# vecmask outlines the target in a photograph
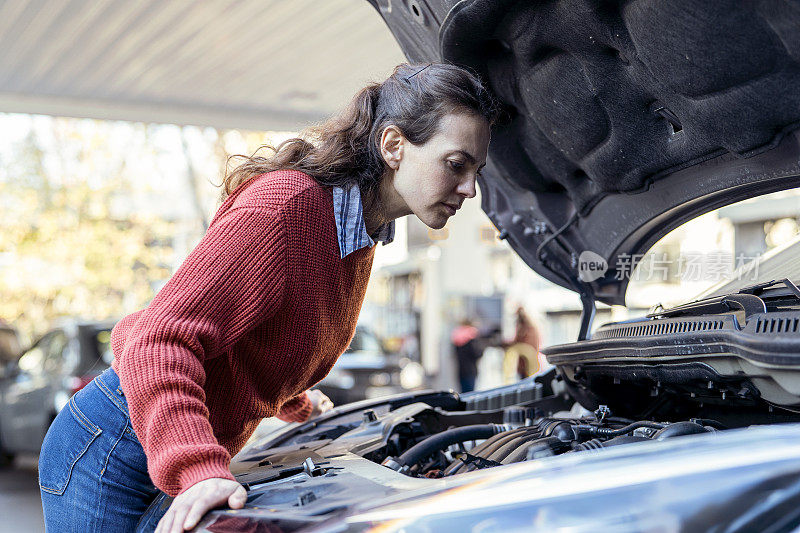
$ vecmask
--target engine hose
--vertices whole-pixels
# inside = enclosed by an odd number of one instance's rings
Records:
[[[605,428],[587,425],[582,425],[574,426],[575,431],[580,434],[603,437],[614,437],[626,434],[638,428],[647,427],[645,428],[661,429],[666,428],[665,424],[648,421],[640,421],[628,425],[618,429]]]
[[[423,459],[451,445],[471,440],[486,439],[503,430],[501,426],[494,424],[479,424],[450,429],[431,436],[410,448],[391,464],[387,459],[384,464],[397,470],[414,465]]]
[[[508,431],[490,437],[470,450],[470,454],[475,455],[479,454],[498,439],[503,438],[503,434],[508,433]],[[465,465],[461,459],[457,459],[449,464],[442,472],[442,476],[448,476],[458,469]],[[510,430],[514,432],[518,430]]]
[[[602,444],[604,448],[613,446],[633,443],[650,441],[651,439],[646,437],[629,435],[625,435],[610,439]]]
[[[474,455],[479,455],[482,457],[487,458],[498,449],[505,445],[505,444],[521,435],[523,435],[535,430],[527,427],[525,428],[520,428],[517,430],[509,431],[502,434],[492,443],[481,450],[477,450],[471,454]]]
[[[708,429],[699,424],[688,422],[678,422],[669,425],[663,429],[656,432],[653,437],[656,440],[661,440],[672,437],[686,435],[704,433],[710,432]]]
[[[526,427],[521,427],[499,433],[487,439],[482,443],[471,450],[470,454],[477,455],[481,454],[486,450],[490,448],[494,448],[496,444],[502,441],[506,441],[511,436],[519,434],[530,430],[532,428]]]
[[[616,437],[604,442],[597,439],[592,439],[581,444],[577,444],[573,447],[573,451],[578,451],[597,450],[617,445],[648,441],[652,439],[644,437],[624,435]]]
[[[576,444],[573,448],[574,451],[580,451],[597,450],[603,448],[603,444],[600,440],[596,439],[591,439],[582,443]]]
[[[534,436],[541,437],[541,432],[535,428],[525,428],[525,430],[506,435],[503,438],[496,441],[490,446],[478,453],[473,453],[473,454],[485,459],[492,460],[491,458],[495,456],[499,450],[504,449],[511,443],[523,438],[533,435]],[[469,464],[461,471],[470,471],[477,470],[478,466],[474,464]]]
[[[559,453],[569,451],[571,447],[569,442],[565,442],[558,438],[552,436],[539,439],[526,443],[510,453],[502,462],[504,464],[509,464],[522,461],[527,459],[530,450],[537,447],[541,447],[543,452],[547,455],[555,455]]]
[[[526,443],[535,440],[539,440],[543,436],[538,432],[531,432],[531,433],[520,436],[508,442],[488,457],[489,460],[497,462],[502,462],[508,455],[521,446]]]
[[[495,461],[500,462],[522,444],[531,440],[553,435],[557,437],[561,440],[572,440],[575,435],[571,424],[565,420],[551,419],[542,419],[536,425],[525,428],[521,428],[523,435],[516,433],[507,432],[508,437],[501,440],[498,439],[492,446],[485,449],[479,454],[474,452],[473,455],[478,455],[483,458]],[[460,468],[457,473],[468,471],[473,471],[479,468],[477,465],[469,465],[465,468]]]
[[[480,444],[471,449],[470,453],[474,455],[484,449],[503,435],[503,433],[500,433],[485,440]],[[451,464],[447,466],[443,472],[443,476],[449,475],[459,468],[465,465],[461,459],[455,459]]]
[[[470,451],[471,455],[477,456],[486,459],[498,449],[503,446],[508,442],[521,435],[535,430],[534,428],[528,427],[524,427],[499,434],[491,443],[479,450],[477,449]],[[463,465],[459,469],[459,473],[477,469],[476,465],[472,464]]]

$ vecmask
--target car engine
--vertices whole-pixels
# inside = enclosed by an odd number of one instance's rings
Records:
[[[535,409],[515,407],[504,410],[505,424],[475,424],[449,429],[421,440],[396,457],[386,457],[381,464],[410,476],[436,478],[454,475],[481,469],[568,453],[597,450],[613,446],[651,440],[661,440],[672,437],[723,430],[727,427],[715,420],[694,418],[686,421],[670,422],[637,421],[613,416],[605,405],[596,412],[580,417],[570,417],[568,412],[557,413],[553,416],[535,417]]]
[[[600,405],[592,412],[575,401],[573,387],[560,371],[553,369],[548,373],[502,388],[460,396],[451,392],[423,393],[401,399],[350,405],[348,410],[296,433],[291,433],[251,449],[250,457],[268,457],[257,452],[264,449],[273,464],[287,464],[296,453],[316,453],[320,459],[355,455],[409,477],[434,479],[450,477],[477,470],[564,454],[599,451],[611,447],[649,441],[658,441],[691,434],[713,433],[754,424],[799,421],[800,415],[786,409],[773,409],[770,405],[749,406],[746,396],[728,397],[725,403],[709,403],[707,396],[684,394],[685,382],[680,389],[673,389],[664,383],[635,416],[621,404],[619,415],[608,405]],[[648,379],[636,374],[630,376],[631,382],[619,379],[618,386],[623,398],[631,395],[630,387],[640,387]],[[708,382],[699,382],[695,385],[720,398],[719,392],[708,389]],[[655,381],[648,389],[657,390]]]

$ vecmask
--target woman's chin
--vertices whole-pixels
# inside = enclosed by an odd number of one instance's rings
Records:
[[[431,229],[438,230],[444,228],[450,217],[442,211],[445,211],[442,209],[431,209],[423,212],[414,212],[415,216],[424,224]]]
[[[430,228],[436,230],[442,229],[446,224],[449,218],[447,217],[436,216],[438,217],[432,217],[428,220],[423,220],[421,219],[424,224]]]

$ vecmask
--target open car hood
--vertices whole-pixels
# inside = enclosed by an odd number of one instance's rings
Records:
[[[581,294],[584,301],[623,304],[632,264],[662,236],[697,215],[746,198],[798,186],[800,179],[800,22],[800,5],[787,1],[735,2],[700,2],[680,0],[525,2],[517,0],[371,0],[411,62],[444,61],[471,67],[479,73],[504,106],[506,118],[495,128],[481,185],[483,209],[515,251],[541,276]]]

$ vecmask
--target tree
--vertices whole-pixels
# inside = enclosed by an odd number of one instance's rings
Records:
[[[54,135],[47,143],[34,129],[16,146],[0,180],[0,314],[30,338],[41,333],[60,317],[83,317],[87,319],[110,319],[142,307],[152,298],[155,286],[170,276],[173,264],[172,239],[179,221],[164,219],[152,213],[138,212],[118,208],[137,194],[147,194],[147,185],[125,176],[129,153],[117,153],[104,139],[114,127],[109,123],[91,122],[93,127],[87,128],[84,120],[53,119]],[[153,151],[145,138],[142,148]]]
[[[0,144],[0,318],[5,318],[30,338],[42,333],[61,317],[79,317],[95,320],[119,318],[145,306],[204,233],[209,216],[218,205],[219,190],[229,153],[252,154],[261,144],[277,144],[291,133],[242,132],[161,125],[43,117],[27,117],[27,132],[6,152]],[[14,128],[20,128],[20,116],[14,117]],[[0,114],[0,129],[9,117]]]

